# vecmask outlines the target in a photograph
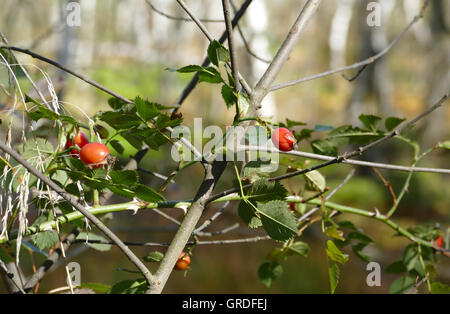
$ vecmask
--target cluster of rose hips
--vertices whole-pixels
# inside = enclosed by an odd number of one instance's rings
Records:
[[[96,142],[90,143],[85,133],[79,131],[73,140],[72,139],[68,139],[65,146],[65,149],[69,149],[74,146],[77,147],[70,150],[70,155],[74,157],[79,158],[84,164],[94,168],[100,167],[107,162],[107,158],[110,153],[109,148],[105,145],[101,143]]]

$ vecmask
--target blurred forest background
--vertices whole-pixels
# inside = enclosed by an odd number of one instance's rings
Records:
[[[154,10],[178,17],[187,17],[175,1],[159,0],[81,0],[81,23],[79,27],[68,27],[66,23],[67,0],[1,0],[0,29],[11,45],[31,49],[87,76],[125,97],[141,96],[168,106],[172,105],[192,75],[173,73],[165,69],[201,63],[205,57],[208,41],[194,23],[167,18]],[[273,92],[263,102],[263,114],[275,121],[294,120],[306,122],[309,129],[318,124],[336,126],[346,124],[361,125],[357,118],[361,113],[411,118],[445,94],[450,85],[450,0],[433,0],[424,16],[382,59],[371,65],[354,81],[350,82],[337,74]],[[423,0],[379,0],[383,10],[380,27],[367,27],[366,18],[369,13],[366,0],[324,0],[276,81],[281,83],[360,61],[382,50],[398,35],[420,10]],[[319,224],[308,229],[303,240],[312,246],[308,258],[291,258],[286,262],[283,275],[268,289],[258,280],[257,269],[274,244],[271,240],[254,243],[198,246],[194,250],[189,273],[173,272],[164,293],[328,293],[329,287],[324,243]],[[266,61],[273,57],[305,1],[298,0],[254,0],[239,25],[251,52],[260,58],[253,57],[235,29],[240,70],[252,85],[267,67]],[[409,190],[394,218],[401,226],[439,221],[445,229],[450,223],[450,187],[447,175],[416,173],[413,177]],[[109,96],[87,84],[27,55],[15,53],[36,81],[46,84],[37,66],[50,76],[65,110],[81,121],[101,110],[107,110]],[[100,282],[111,285],[120,280],[135,278],[136,274],[120,270],[133,268],[117,247],[103,253],[82,244],[75,244],[68,253],[72,260],[81,264],[81,282]],[[130,212],[116,213],[108,225],[125,241],[169,242],[177,226],[148,209],[134,215]],[[392,196],[373,170],[359,168],[357,174],[334,196],[333,201],[360,208],[384,211],[392,205]],[[185,125],[192,126],[194,117],[203,117],[203,126],[218,125],[224,128],[232,123],[234,110],[227,110],[217,86],[201,83],[186,100],[181,109]],[[350,218],[375,241],[364,251],[384,268],[400,257],[408,240],[394,236],[394,232],[381,223],[358,217]],[[382,273],[382,287],[367,287],[365,266],[351,251],[347,251],[351,260],[343,267],[337,293],[385,293],[396,276]],[[450,138],[450,107],[444,106],[417,125],[413,131],[423,150],[439,142]],[[392,140],[365,154],[363,160],[409,165],[414,161],[411,149],[400,141]],[[202,166],[196,165],[183,172],[164,194],[167,199],[190,199],[202,180]],[[169,158],[170,146],[166,145],[158,151],[150,151],[140,164],[144,168],[168,175],[177,165]],[[224,19],[220,0],[185,0],[199,18],[218,20]],[[335,188],[352,168],[346,165],[336,165],[322,169],[330,188]],[[66,285],[64,268],[60,267],[41,281],[40,292],[45,293],[54,288]],[[236,202],[232,204],[209,230],[218,230],[239,221]],[[450,153],[438,150],[421,162],[422,166],[448,168]],[[20,106],[14,116],[1,114],[3,119],[14,119],[13,141],[20,141],[23,120]],[[382,170],[396,192],[401,189],[407,173]],[[247,228],[241,224],[240,229],[215,238],[224,239],[244,237],[262,233]],[[449,260],[442,258],[438,266],[441,282],[450,283]],[[223,33],[224,25],[215,21],[204,24],[216,39]],[[230,170],[224,174],[216,191],[230,187],[234,178]],[[129,145],[121,155],[113,151],[123,165],[136,150]],[[141,172],[142,182],[157,188],[161,180]],[[31,274],[31,259],[25,250],[21,255],[26,276]],[[139,257],[156,248],[132,247]],[[6,94],[0,93],[0,112],[8,107]],[[25,78],[19,78],[23,91],[34,94]],[[0,67],[1,84],[7,83],[7,70]],[[166,212],[181,220],[181,210],[173,209]],[[300,143],[299,150],[312,151],[307,141]],[[7,123],[1,123],[0,136],[4,140]],[[33,258],[38,265],[45,257],[34,254]],[[283,183],[295,190],[297,180]],[[118,197],[112,197],[108,202],[124,201]],[[244,1],[234,0],[234,5],[238,8]],[[214,211],[208,209],[205,218]]]

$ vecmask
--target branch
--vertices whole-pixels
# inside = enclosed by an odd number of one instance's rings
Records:
[[[186,245],[211,245],[230,244],[245,243],[249,243],[256,242],[264,240],[271,240],[270,236],[256,236],[254,237],[237,239],[219,240],[200,241],[196,241],[187,242]],[[171,243],[149,242],[124,242],[130,246],[139,246],[160,247],[168,247]],[[88,240],[87,243],[98,244],[106,244],[113,245],[116,244],[108,241],[100,240]],[[86,240],[75,240],[78,242],[86,243]]]
[[[174,106],[177,107],[173,110],[173,114],[177,113],[181,105],[187,97],[192,91],[195,87],[198,82],[199,77],[197,72],[185,88],[182,93],[175,102]],[[232,27],[234,28],[242,17],[253,0],[246,0],[235,15],[232,21]],[[221,36],[218,41],[223,44],[227,37],[226,30]],[[207,66],[211,63],[207,56],[203,61],[202,66]],[[251,88],[248,86],[243,85],[246,89],[248,94],[250,94]]]
[[[11,156],[19,163],[25,167],[29,172],[38,178],[57,193],[88,219],[102,232],[116,244],[128,258],[141,272],[147,281],[149,285],[153,283],[153,276],[147,268],[133,252],[108,228],[94,215],[88,210],[75,201],[72,196],[46,176],[33,167],[30,163],[14,150],[0,141],[0,149],[2,150]]]
[[[269,90],[270,86],[273,82],[287,60],[290,54],[300,37],[307,23],[315,12],[321,1],[322,0],[308,0],[301,11],[276,55],[263,75],[257,84],[253,93],[254,103],[259,104],[265,96]]]
[[[173,20],[189,22],[193,22],[193,20],[191,18],[179,17],[168,14],[156,8],[149,0],[145,0],[152,10],[160,15]],[[217,19],[199,19],[201,22],[206,23],[223,23],[224,21],[225,20]]]
[[[291,86],[308,81],[327,76],[337,73],[349,70],[354,69],[360,68],[357,73],[357,74],[350,78],[345,78],[349,81],[354,81],[363,71],[369,64],[373,63],[380,58],[390,51],[393,46],[398,42],[413,25],[422,18],[425,11],[428,5],[430,0],[426,0],[424,4],[421,9],[420,13],[416,16],[413,19],[393,41],[386,47],[381,51],[375,55],[362,61],[355,63],[351,65],[339,68],[310,76],[288,82],[280,84],[275,85],[270,87],[270,91],[273,91]]]
[[[222,4],[225,21],[227,37],[228,37],[228,44],[230,53],[231,67],[232,75],[235,82],[235,86],[234,90],[236,93],[240,93],[241,88],[239,80],[239,73],[236,52],[234,45],[233,36],[233,30],[231,22],[231,15],[230,4],[229,0],[222,0]],[[240,115],[237,99],[235,104],[236,110],[235,122],[239,119]]]
[[[217,182],[225,169],[227,162],[222,162],[216,161],[211,164],[204,164],[205,170],[205,177],[199,189],[180,226],[164,256],[157,271],[154,276],[158,279],[149,288],[146,293],[161,293],[169,277],[178,258],[189,239],[193,231],[201,216],[211,194]]]
[[[431,173],[450,174],[450,169],[434,168],[396,165],[380,163],[357,160],[349,159],[344,159],[341,163],[347,164],[367,167],[371,167],[385,169],[401,171],[408,172],[424,172]],[[279,153],[288,155],[328,161],[336,159],[334,157],[330,156],[311,153],[300,151],[280,151],[276,148],[257,146],[247,146],[242,149],[248,151],[259,151],[271,153]]]

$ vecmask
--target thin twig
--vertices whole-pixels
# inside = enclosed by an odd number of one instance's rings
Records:
[[[235,83],[234,89],[235,93],[239,93],[241,89],[239,78],[238,62],[237,61],[236,49],[234,45],[233,32],[231,21],[231,13],[230,4],[229,0],[222,0],[223,13],[224,15],[229,49],[230,53],[231,67],[232,75],[234,79]],[[238,104],[238,100],[236,100],[235,109],[236,107],[236,113],[234,121],[236,121],[240,118],[240,113]]]
[[[288,34],[269,66],[258,82],[252,95],[253,100],[251,101],[255,104],[260,104],[261,101],[265,96],[269,90],[270,86],[273,82],[287,60],[293,48],[294,48],[307,24],[317,9],[321,1],[322,0],[307,0],[296,20],[290,29]]]
[[[183,102],[196,86],[198,82],[199,78],[197,72],[193,77],[186,87],[184,89],[181,94],[177,99],[174,104],[176,107],[171,114],[176,114]],[[247,9],[253,0],[246,0],[242,5],[235,15],[232,21],[232,25],[234,28],[245,13]],[[219,43],[223,44],[227,37],[225,30],[219,39]],[[208,57],[206,57],[201,65],[203,66],[207,66],[211,63]],[[251,87],[247,85],[247,86],[243,84],[244,89],[246,90],[247,94],[251,94]]]
[[[151,0],[145,0],[146,2],[153,11],[160,15],[172,20],[183,21],[188,22],[192,22],[194,21],[190,18],[180,17],[171,15],[160,10],[155,7],[150,1]],[[225,21],[221,19],[207,19],[203,18],[198,20],[202,21],[200,22],[207,23],[222,23]]]
[[[345,71],[362,67],[354,77],[347,80],[351,81],[356,79],[363,70],[370,64],[374,62],[383,56],[390,51],[393,46],[399,41],[412,26],[422,18],[430,0],[426,0],[424,4],[421,9],[420,13],[416,16],[413,19],[393,41],[386,47],[381,51],[373,56],[366,59],[362,61],[355,63],[351,65],[324,72],[310,76],[288,82],[271,86],[269,91],[273,91],[288,87],[308,81],[327,76],[337,73]]]
[[[220,240],[198,241],[191,241],[186,243],[186,245],[211,245],[226,244],[249,243],[261,241],[266,240],[271,240],[270,236],[255,236],[255,237],[236,239]],[[124,242],[130,246],[140,246],[161,247],[168,247],[171,243],[149,242]],[[98,244],[104,244],[115,245],[115,243],[103,240],[88,240],[87,243]],[[82,243],[86,243],[86,240],[77,240],[76,242]]]
[[[424,172],[431,173],[450,174],[450,169],[436,168],[419,167],[411,166],[404,166],[388,164],[357,160],[350,159],[346,159],[341,162],[347,164],[359,166],[371,167],[408,172]],[[278,149],[274,148],[259,146],[246,146],[242,149],[250,151],[260,151],[272,153],[277,153],[308,158],[327,161],[335,159],[335,157],[330,156],[311,153],[300,151],[279,151]]]
[[[388,189],[393,199],[393,206],[396,206],[397,202],[397,198],[390,182],[384,178],[380,171],[379,171],[374,167],[373,166],[373,170],[377,175],[383,183]]]
[[[200,226],[193,231],[194,235],[195,234],[203,230],[210,225],[213,221],[219,217],[228,206],[230,203],[230,201],[226,201],[224,205],[210,218],[207,220]]]

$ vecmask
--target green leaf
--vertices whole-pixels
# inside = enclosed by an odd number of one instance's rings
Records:
[[[253,200],[257,200],[261,202],[273,200],[284,200],[287,194],[287,190],[284,187],[279,181],[271,182],[264,178],[262,178],[254,182],[252,189],[248,197]]]
[[[439,142],[437,146],[439,148],[450,149],[450,139],[449,141]]]
[[[310,138],[312,133],[314,132],[314,130],[305,128],[301,130],[300,133],[294,132],[293,133],[297,141],[298,142],[302,141],[301,140]]]
[[[407,272],[407,270],[402,260],[397,260],[388,266],[385,271],[386,273],[397,274],[401,274]]]
[[[237,100],[237,98],[235,94],[233,89],[229,86],[225,84],[224,83],[221,89],[221,93],[223,100],[224,100],[227,107],[228,108],[232,107],[236,102]]]
[[[314,152],[315,153],[334,157],[338,155],[337,145],[333,142],[329,140],[315,140],[311,142],[311,146]]]
[[[187,73],[198,72],[203,71],[203,67],[198,65],[189,65],[178,69],[168,68],[167,69],[172,72]]]
[[[136,279],[134,280],[126,280],[119,282],[112,286],[111,290],[110,291],[111,294],[143,294],[146,290],[146,283],[145,279]]]
[[[103,283],[94,283],[90,282],[92,283],[81,283],[80,287],[78,288],[85,289],[90,289],[98,293],[105,294],[110,293],[111,289],[111,286],[102,284]]]
[[[139,126],[142,122],[140,118],[134,113],[127,112],[111,111],[107,111],[105,112],[101,112],[96,115],[97,118],[105,122],[112,127],[117,130],[124,130]]]
[[[273,280],[277,279],[278,278],[282,275],[283,271],[282,267],[279,263],[275,262],[268,262],[261,264],[258,270],[258,276],[261,281],[265,286],[269,288],[271,285]]]
[[[450,286],[439,282],[434,282],[432,283],[431,284],[431,293],[434,294],[450,294]]]
[[[263,225],[260,219],[255,215],[255,211],[253,207],[246,202],[242,200],[239,204],[238,209],[238,214],[239,216],[248,227],[253,228],[257,228]]]
[[[160,114],[160,111],[161,105],[154,103],[146,101],[139,97],[136,97],[134,102],[136,106],[137,113],[138,113],[140,117],[146,121],[153,119],[155,117]]]
[[[333,241],[329,240],[327,242],[327,250],[326,248],[327,255],[330,259],[341,264],[345,264],[348,260],[348,254],[343,254],[338,248]]]
[[[314,170],[309,172],[305,173],[305,177],[310,185],[311,189],[315,191],[324,192],[326,188],[326,183],[325,179],[322,174],[318,171]]]
[[[31,238],[33,242],[37,247],[38,249],[43,250],[53,247],[59,240],[58,233],[54,230],[50,230],[46,231],[40,232],[32,236]]]
[[[359,120],[369,129],[374,132],[377,132],[378,129],[382,120],[380,117],[374,115],[370,115],[362,114],[359,116]]]
[[[120,154],[122,154],[124,151],[124,147],[122,143],[117,140],[113,140],[109,142],[110,144],[114,149],[115,150]]]
[[[338,265],[332,261],[328,259],[328,270],[329,274],[330,290],[332,294],[334,294],[340,278],[340,271]]]
[[[122,107],[127,104],[123,101],[115,97],[112,97],[108,99],[108,103],[112,109],[117,110],[115,109],[120,109]]]
[[[396,128],[399,124],[406,120],[407,119],[402,118],[392,117],[388,117],[385,121],[385,127],[387,131],[391,131]]]
[[[288,246],[288,248],[290,252],[294,253],[303,257],[307,257],[308,254],[310,249],[309,245],[306,243],[301,241],[297,241]]]
[[[272,239],[281,241],[285,241],[291,238],[298,233],[296,219],[292,212],[288,210],[286,202],[278,200],[273,200],[263,204],[259,202],[257,207],[260,214],[262,223],[264,228],[268,234]]]
[[[326,228],[325,232],[328,237],[334,238],[339,240],[344,241],[345,239],[343,236],[343,232],[336,227],[337,226],[331,225]]]
[[[90,240],[99,241],[103,241],[107,242],[108,240],[104,237],[90,232],[88,233],[84,232],[80,232],[76,239],[85,241],[86,239]],[[92,243],[88,243],[88,247],[89,246],[94,249],[103,252],[108,251],[110,250],[112,245],[108,244]]]
[[[369,237],[363,233],[359,231],[354,231],[356,232],[352,232],[347,235],[347,239],[353,240],[357,240],[363,243],[364,244],[368,244],[374,241]]]
[[[367,255],[362,253],[362,251],[366,246],[367,245],[363,243],[359,243],[351,246],[352,250],[358,258],[364,262],[368,263],[371,261],[370,256]]]
[[[143,260],[146,262],[159,262],[164,258],[164,254],[160,252],[156,251],[152,252],[151,251],[148,255],[143,257]]]
[[[228,50],[220,43],[216,40],[213,40],[209,45],[207,50],[208,58],[210,59],[211,63],[215,65],[215,66],[219,66],[219,62],[228,62],[230,59],[230,55]]]
[[[297,121],[294,121],[287,118],[286,121],[287,128],[289,129],[295,126],[301,126],[306,125],[306,123]]]
[[[238,95],[238,104],[239,112],[241,116],[245,116],[250,106],[249,103],[247,96],[246,96],[241,92],[239,92]]]
[[[149,202],[160,202],[165,201],[165,198],[161,195],[152,189],[144,185],[140,184],[137,184],[133,189],[133,190],[136,194],[137,197],[142,200]]]
[[[403,276],[405,277],[400,277],[395,280],[391,285],[390,288],[389,293],[394,294],[400,294],[410,289],[414,286],[415,282],[414,279],[408,276]]]
[[[198,72],[199,78],[199,82],[205,82],[215,84],[222,83],[223,81],[218,70],[213,67],[206,67],[200,72]]]
[[[129,185],[133,185],[137,183],[139,179],[138,173],[136,171],[130,170],[111,170],[109,174],[111,178],[111,181],[115,184]]]

